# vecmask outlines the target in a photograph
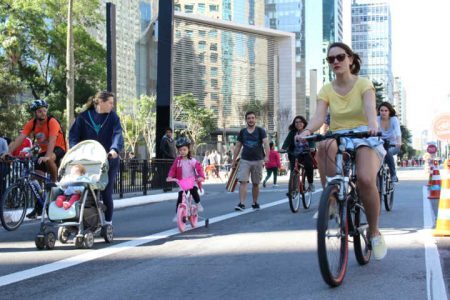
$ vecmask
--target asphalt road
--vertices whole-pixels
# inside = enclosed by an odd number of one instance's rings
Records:
[[[37,222],[26,223],[15,232],[0,231],[0,299],[30,299],[34,298],[57,299],[176,299],[191,297],[198,299],[331,299],[445,299],[445,294],[439,294],[438,272],[430,266],[430,258],[425,251],[430,243],[430,232],[424,229],[424,204],[422,187],[427,176],[417,171],[400,172],[401,182],[397,186],[394,210],[388,213],[383,208],[380,225],[389,248],[387,257],[381,261],[372,260],[367,266],[359,266],[354,257],[351,244],[348,271],[343,285],[337,288],[329,288],[321,278],[317,260],[315,222],[313,216],[317,208],[320,192],[316,191],[310,210],[291,213],[285,196],[286,182],[275,188],[269,184],[260,194],[261,211],[248,210],[242,214],[233,210],[238,201],[238,193],[226,193],[223,184],[207,185],[202,200],[206,216],[210,218],[210,225],[180,234],[172,220],[175,208],[174,200],[119,209],[115,211],[114,222],[115,242],[110,246],[98,237],[92,250],[77,250],[72,243],[63,245],[58,242],[54,251],[40,251],[35,248],[34,238],[38,230]],[[448,249],[448,238],[439,239],[442,266],[445,270],[444,277],[448,286],[448,260],[442,256]],[[250,193],[246,205],[250,207]]]

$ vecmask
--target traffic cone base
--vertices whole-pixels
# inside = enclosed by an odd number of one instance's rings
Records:
[[[448,164],[448,159],[444,165],[444,170],[441,190],[437,217],[435,230],[433,232],[433,236],[450,236],[450,176],[449,172],[450,172]],[[432,191],[430,191],[431,196]]]

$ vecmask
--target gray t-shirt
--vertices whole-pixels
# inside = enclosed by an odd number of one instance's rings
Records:
[[[237,139],[242,145],[243,149],[241,154],[241,158],[245,160],[252,161],[264,160],[264,151],[263,144],[262,140],[267,137],[266,132],[263,128],[255,127],[255,130],[251,133],[248,132],[247,127],[241,130]]]

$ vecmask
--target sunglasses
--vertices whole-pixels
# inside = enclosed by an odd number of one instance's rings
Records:
[[[335,59],[337,59],[339,63],[340,62],[344,61],[345,57],[346,59],[347,54],[344,53],[340,54],[339,54],[335,56],[330,56],[326,57],[326,61],[330,64],[334,63]]]

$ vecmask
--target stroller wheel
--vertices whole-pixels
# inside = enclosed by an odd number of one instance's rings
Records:
[[[44,241],[46,249],[50,250],[54,248],[55,247],[56,237],[55,233],[52,231],[48,231],[50,232],[45,233],[44,237]]]
[[[45,246],[44,236],[40,234],[38,234],[35,239],[35,244],[37,249],[42,250],[46,247]]]
[[[104,226],[103,224],[101,231],[101,235],[104,239],[106,243],[112,243],[113,241],[113,226],[110,224],[105,224]]]
[[[69,230],[65,227],[59,227],[58,232],[58,239],[62,244],[66,244],[69,238],[69,234],[70,234]]]
[[[94,243],[94,236],[92,232],[89,231],[85,233],[83,243],[84,248],[88,249],[92,248],[92,247]]]
[[[77,235],[75,239],[75,247],[78,249],[82,249],[84,245],[83,246],[84,237],[81,235]]]

